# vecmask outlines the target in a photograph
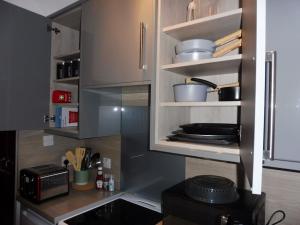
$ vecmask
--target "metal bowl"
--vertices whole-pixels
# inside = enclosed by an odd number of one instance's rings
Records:
[[[214,52],[216,47],[214,42],[206,39],[191,39],[193,40],[189,40],[183,41],[179,43],[175,46],[175,50],[176,54],[186,53],[199,52]]]
[[[181,53],[173,57],[173,63],[179,63],[183,62],[196,61],[202,59],[207,59],[212,58],[212,52],[192,52],[190,53]]]

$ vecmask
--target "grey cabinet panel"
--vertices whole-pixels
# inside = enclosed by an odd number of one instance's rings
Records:
[[[262,173],[263,147],[264,115],[265,71],[265,23],[265,0],[258,0],[254,1],[250,0],[242,0],[243,12],[243,45],[242,74],[241,79],[242,93],[241,97],[242,101],[241,112],[241,143],[240,147],[241,151],[241,159],[251,186],[252,186],[252,192],[258,195],[261,191]]]
[[[112,0],[108,1],[104,0],[90,0],[83,5],[82,14],[81,49],[81,82],[82,86],[97,86],[124,83],[150,81],[151,77],[154,72],[153,64],[154,58],[154,22],[155,18],[154,11],[154,0]],[[139,69],[140,49],[140,22],[147,24],[145,36],[144,53],[145,64],[147,64],[147,70]]]
[[[286,1],[274,0],[267,0],[267,28],[266,39],[267,51],[275,50],[277,54],[276,67],[276,96],[275,119],[274,159],[282,162],[273,163],[274,167],[283,167],[293,169],[295,169],[296,162],[300,163],[300,154],[299,150],[300,142],[299,136],[300,130],[299,126],[300,122],[299,111],[299,100],[300,92],[299,85],[300,81],[299,70],[299,56],[300,46],[296,44],[300,38],[300,30],[299,26],[300,14],[299,12],[300,4],[299,0],[290,0]],[[300,164],[296,168],[300,171]],[[267,165],[272,165],[271,161]],[[289,165],[288,161],[292,162]]]
[[[44,128],[43,117],[49,111],[49,91],[50,55],[50,41],[51,33],[47,31],[47,19],[43,17],[2,1],[0,3],[0,25],[1,29],[0,42],[0,97],[1,101],[0,116],[0,130],[37,129]]]
[[[102,89],[82,89],[80,92],[80,100],[79,115],[80,117],[79,138],[88,138],[106,136],[115,135],[120,134],[122,95],[121,97],[122,92],[121,88],[104,88]]]

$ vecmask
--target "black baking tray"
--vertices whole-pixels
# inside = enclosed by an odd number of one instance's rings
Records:
[[[183,137],[191,139],[204,140],[233,140],[238,138],[236,134],[201,134],[196,134],[186,133],[182,130],[176,130],[178,131],[173,131],[172,133],[180,137]]]
[[[239,124],[218,123],[217,123],[190,123],[192,124],[188,124],[180,125],[180,129],[181,127],[185,133],[193,134],[210,135],[237,135],[239,132]]]
[[[226,139],[214,139],[216,140],[210,139],[194,139],[180,136],[176,135],[171,135],[166,137],[169,139],[167,140],[172,141],[185,142],[199,144],[206,144],[223,145],[230,145],[236,143],[238,143],[237,142],[236,138],[231,140],[230,139],[224,140]]]

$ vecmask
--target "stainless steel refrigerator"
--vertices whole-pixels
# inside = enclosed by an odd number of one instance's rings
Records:
[[[294,170],[300,170],[300,90],[299,86],[300,82],[300,56],[299,58],[300,47],[299,43],[300,37],[300,0],[267,0],[267,16],[266,45],[267,49],[266,62],[266,82],[266,108],[265,131],[265,166],[284,168]]]

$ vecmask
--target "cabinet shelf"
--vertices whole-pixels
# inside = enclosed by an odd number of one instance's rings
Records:
[[[51,103],[56,106],[71,107],[78,107],[79,105],[79,103]]]
[[[59,60],[66,61],[80,58],[80,51],[78,50],[79,51],[75,51],[68,54],[58,55],[59,56],[54,56],[54,59]]]
[[[183,155],[197,157],[214,159],[235,162],[239,162],[240,158],[240,152],[238,144],[231,145],[227,146],[212,145],[206,144],[197,144],[182,142],[176,142],[164,140],[160,140],[155,146],[155,150]]]
[[[160,106],[163,107],[232,107],[241,106],[241,101],[213,101],[209,102],[210,101],[206,102],[164,102],[160,103]]]
[[[163,28],[163,32],[179,40],[186,40],[194,38],[199,38],[208,39],[213,41],[237,30],[240,29],[241,24],[242,8],[237,9],[222,13],[211,16],[198,19],[192,21],[186,22]]]
[[[161,69],[169,71],[180,74],[192,76],[210,75],[223,74],[234,73],[238,73],[241,62],[242,57],[241,53],[236,55],[231,55],[215,58],[196,60],[198,61],[185,62],[181,63],[171,64],[161,66]]]
[[[45,129],[45,132],[51,134],[62,136],[73,138],[77,138],[76,139],[80,136],[79,135],[78,127],[59,128],[50,127],[50,128]]]
[[[78,85],[79,81],[79,77],[72,77],[68,78],[58,79],[54,80],[55,83],[62,83],[67,84]]]

